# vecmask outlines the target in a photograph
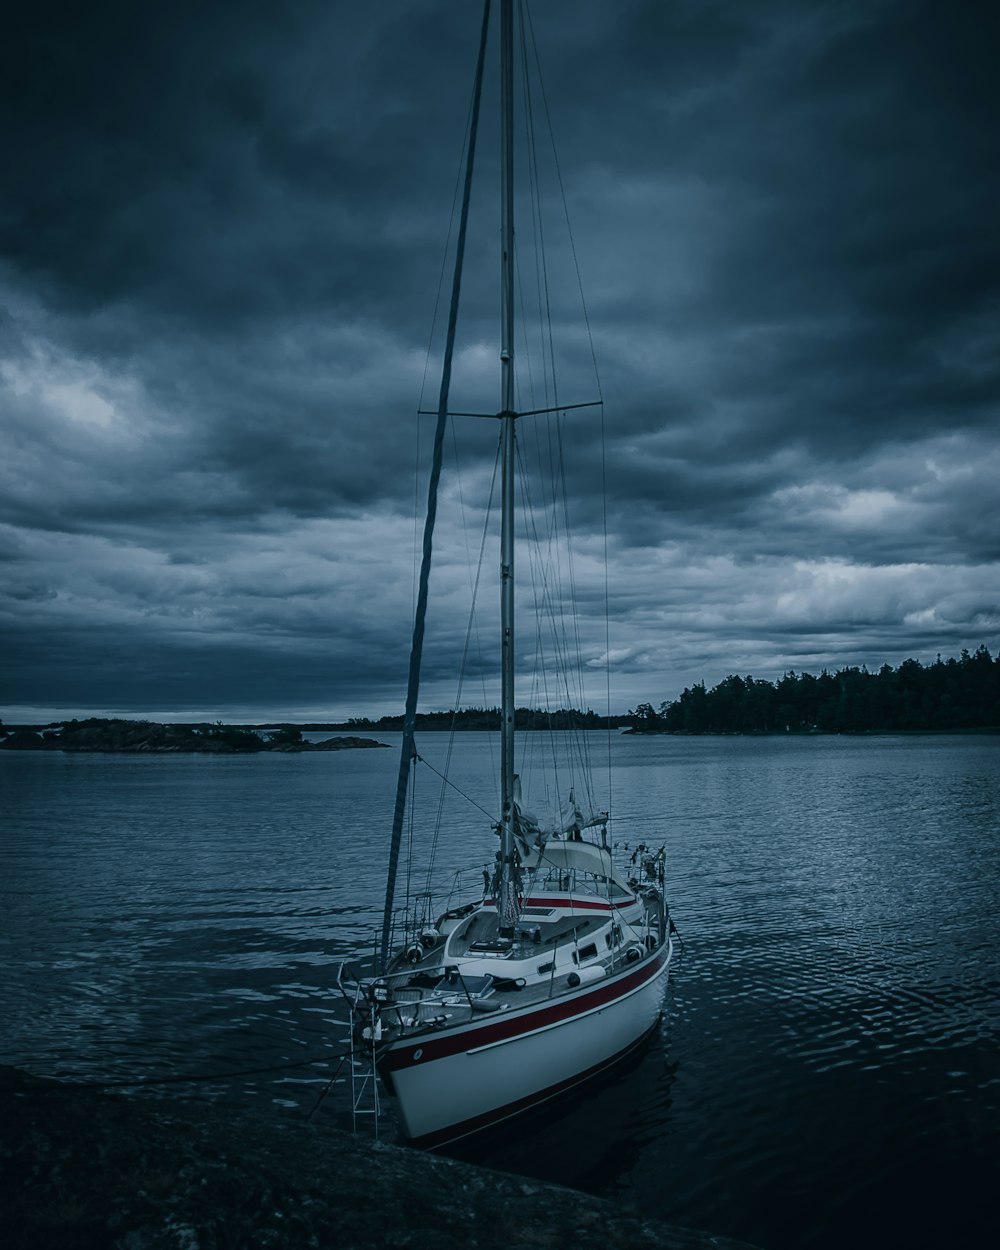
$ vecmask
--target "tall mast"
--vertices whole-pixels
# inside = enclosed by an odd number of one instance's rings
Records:
[[[414,742],[419,685],[439,480],[441,474],[448,405],[475,156],[491,0],[485,0],[473,97],[463,194],[441,380],[424,530],[418,593],[411,648],[403,733],[390,847],[380,948],[378,954],[378,969],[383,975],[388,968],[395,886],[411,767],[416,756]]]
[[[513,0],[502,0],[500,27],[501,78],[501,324],[502,519],[501,524],[501,659],[502,681],[501,718],[501,835],[498,910],[500,932],[510,936],[518,919],[515,876],[514,739],[514,469],[515,454],[514,357],[513,70]]]

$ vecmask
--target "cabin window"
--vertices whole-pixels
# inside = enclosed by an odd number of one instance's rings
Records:
[[[545,974],[551,972],[554,968],[554,962],[551,961],[538,966],[537,971],[538,974]]]
[[[573,959],[575,963],[579,963],[584,960],[590,959],[596,957],[598,953],[596,942],[592,942],[583,947],[577,952],[573,952]]]

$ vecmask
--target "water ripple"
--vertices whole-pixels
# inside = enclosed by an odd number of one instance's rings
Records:
[[[960,1244],[984,1215],[1000,1144],[1000,971],[996,947],[995,900],[1000,892],[1000,739],[615,739],[614,837],[666,843],[673,914],[686,946],[674,965],[662,1030],[637,1063],[593,1088],[583,1102],[547,1110],[485,1160],[620,1197],[650,1215],[782,1248]],[[282,1116],[304,1114],[330,1080],[345,1041],[331,971],[339,959],[371,946],[381,915],[382,867],[396,768],[390,752],[260,758],[26,756],[0,752],[5,818],[0,845],[0,948],[4,961],[1,1058],[46,1073],[105,1081],[219,1074],[219,1079],[171,1087],[177,1095],[258,1104]],[[495,843],[488,821],[466,807],[448,817],[441,831],[441,883],[469,859],[491,859]],[[455,781],[489,808],[494,801],[488,740],[472,734],[458,743]],[[323,1106],[332,1123],[347,1124],[347,1086],[340,1084]],[[316,1065],[251,1075],[245,1070],[304,1063]],[[423,748],[436,764],[444,746],[435,739]]]

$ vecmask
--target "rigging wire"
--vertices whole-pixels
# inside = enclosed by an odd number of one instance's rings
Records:
[[[456,215],[463,178],[463,170],[469,144],[475,108],[476,90],[474,86],[469,99],[464,133],[457,164],[449,220],[441,261],[419,391],[418,410],[423,408],[428,374],[438,319],[448,258],[450,253]]]
[[[471,640],[474,633],[478,644],[478,634],[475,629],[478,594],[485,557],[485,551],[490,528],[489,523],[493,508],[500,461],[500,447],[498,442],[489,497],[480,545],[479,555],[472,587],[472,599],[459,671],[458,686],[451,721],[444,772],[436,774],[442,777],[442,783],[429,853],[425,885],[425,891],[430,891],[443,817],[446,791],[449,784],[450,768],[454,748],[458,711],[461,706],[461,700]]]
[[[306,1122],[310,1121],[330,1093],[340,1074],[347,1059],[351,1057],[351,1052],[345,1052],[340,1062],[324,1088],[306,1116]]]
[[[606,433],[606,418],[603,391],[590,318],[583,286],[578,253],[575,242],[551,115],[529,6],[523,2],[519,5],[522,29],[522,46],[526,49],[530,42],[563,213],[587,337],[594,377],[600,404],[602,530],[604,565],[605,667],[605,695],[607,714],[606,730],[609,810],[612,778],[611,767],[610,612],[610,598],[608,560]],[[578,648],[579,655],[579,614],[570,552],[571,569],[570,573]],[[561,444],[563,416],[556,416],[560,445],[560,463],[565,471]],[[531,77],[525,72],[525,82]]]
[[[406,858],[406,873],[404,891],[404,916],[408,916],[412,896],[412,884],[416,846],[415,831],[415,817],[417,801],[416,791],[417,791],[416,777],[412,775],[408,791],[407,853]]]
[[[538,661],[535,667],[532,690],[535,700],[541,687],[546,719],[550,729],[554,726],[553,714],[557,698],[562,699],[561,706],[569,708],[585,702],[582,680],[576,690],[572,679],[580,674],[569,659],[570,652],[565,632],[558,627],[565,613],[558,599],[559,575],[553,572],[552,547],[558,548],[551,533],[547,542],[540,537],[537,513],[529,487],[529,475],[520,443],[518,449],[518,470],[523,502],[522,512],[534,601],[537,608],[535,615],[535,644]],[[588,774],[589,763],[585,731],[571,723],[561,733],[549,732],[545,739],[551,753],[557,791],[561,796],[563,787],[559,780],[559,751],[567,742],[566,753],[571,772],[570,783],[574,789],[582,778],[592,813],[598,807]],[[544,635],[546,621],[551,632],[552,665],[542,662],[548,651]],[[523,757],[527,758],[527,743],[522,746]],[[550,676],[555,679],[554,689],[549,688]]]
[[[523,5],[522,22],[526,24],[535,61],[540,90],[552,152],[554,165],[562,203],[568,239],[574,264],[579,296],[583,313],[599,400],[603,401],[604,397],[590,319],[584,292],[577,251],[568,209],[568,202],[565,191],[547,96],[541,71],[540,61],[529,7]]]
[[[498,818],[495,814],[490,812],[477,801],[465,792],[457,785],[420,755],[416,755],[415,759],[440,778],[444,784],[452,789],[488,818],[492,824],[498,823]]]
[[[463,490],[461,466],[456,421],[451,425],[452,439],[452,452],[454,460],[460,511],[463,523],[461,528],[465,542],[471,594],[471,603],[469,629],[475,631],[476,650],[480,665],[480,677],[484,708],[487,701],[485,667],[482,662],[482,647],[478,627],[478,619],[471,616],[475,611],[479,579],[482,571],[483,547],[491,516],[500,455],[499,446],[496,455],[490,493],[485,515],[483,540],[475,574],[468,541],[469,527],[467,519],[468,514]],[[465,654],[459,676],[459,689],[461,689],[465,668]],[[456,699],[455,712],[461,707],[460,699]]]
[[[605,672],[607,775],[608,810],[609,816],[613,809],[612,727],[611,720],[611,659],[610,636],[610,592],[608,538],[606,438],[605,433],[605,410],[603,402],[600,407],[602,507],[603,575],[605,630]]]
[[[529,194],[532,224],[535,237],[535,262],[539,320],[539,338],[541,343],[545,404],[557,407],[559,398],[549,283],[548,256],[545,244],[544,222],[533,104],[527,49],[527,31],[524,6],[519,4],[521,40],[522,75],[525,115]],[[556,541],[559,480],[555,470],[561,455],[553,455],[552,430],[556,431],[557,441],[561,433],[560,416],[557,412],[546,420],[549,454],[549,472],[541,479],[552,481],[553,507],[549,531],[550,554],[554,550],[558,568],[560,550]],[[557,581],[561,584],[562,579],[557,570]],[[538,449],[540,458],[541,444],[539,440]]]
[[[442,253],[420,383],[417,406],[414,466],[412,565],[411,572],[411,615],[416,606],[420,554],[420,544],[418,540],[420,525],[420,491],[421,423],[419,415],[424,406],[424,400],[447,267],[462,183],[463,168],[466,160],[476,103],[476,88],[474,84],[468,103],[465,127],[457,165],[447,229]]]
[[[537,396],[534,379],[532,345],[528,333],[529,320],[525,305],[522,266],[517,264],[518,289],[522,314],[520,323],[530,408],[547,407],[551,399],[541,296],[543,286],[540,257],[544,257],[538,183],[537,164],[529,161],[528,168],[529,201],[534,245],[532,251],[534,257],[536,310],[538,316],[542,371],[542,400]],[[529,706],[537,705],[540,685],[545,717],[551,730],[551,704],[548,689],[548,670],[544,660],[545,650],[542,631],[542,598],[537,587],[537,567],[542,561],[534,503],[528,484],[529,480],[523,449],[525,440],[520,437],[516,443],[523,523],[527,540],[528,563],[534,589],[533,600],[539,610],[535,614],[535,657]],[[542,458],[544,440],[538,437],[538,422],[533,422],[531,427],[537,436],[533,439],[540,482],[552,477],[545,469]],[[559,791],[557,749],[554,735],[549,733],[548,741],[552,756],[555,785]],[[530,116],[523,38],[521,44],[526,118]],[[522,736],[520,774],[527,777],[528,739]],[[530,152],[533,145],[532,126],[528,123],[526,147]],[[551,415],[543,418],[546,432],[551,431]],[[550,521],[549,532],[551,541],[552,529]]]
[[[535,274],[545,403],[557,408],[559,400],[552,307],[539,170],[539,147],[536,137],[534,96],[531,85],[533,77],[538,79],[548,133],[585,322],[602,410],[602,457],[604,453],[604,410],[593,342],[551,120],[529,8],[523,3],[519,4],[524,115],[526,123],[527,181],[535,246]],[[565,414],[557,413],[546,424],[551,472],[546,475],[541,458],[543,439],[538,439],[539,472],[553,482],[552,511],[548,528],[550,549],[549,564],[553,571],[545,576],[546,587],[554,582],[567,585],[572,621],[567,621],[565,611],[552,604],[552,620],[561,622],[562,642],[553,642],[564,657],[573,654],[580,658],[574,675],[569,665],[562,670],[568,705],[587,709],[580,624],[580,604],[573,548],[569,541],[569,502],[565,434]],[[572,736],[592,808],[596,806],[591,788],[590,743],[583,728],[573,727],[567,732]],[[609,592],[605,559],[605,669],[606,703],[610,714]],[[602,473],[602,495],[606,551],[606,471]],[[562,570],[563,547],[558,538],[560,518],[564,526],[566,570]],[[529,72],[528,42],[536,70],[534,76]],[[610,726],[608,722],[608,748],[610,764]],[[531,352],[527,352],[527,360],[530,376]],[[522,480],[527,482],[527,474],[522,468]],[[575,645],[569,646],[572,633]]]
[[[523,520],[529,541],[526,545],[529,556],[529,570],[532,581],[533,595],[537,608],[535,615],[535,634],[536,660],[532,691],[534,700],[537,696],[540,681],[546,711],[551,714],[551,707],[548,687],[549,669],[544,660],[544,645],[542,631],[542,624],[547,596],[545,589],[546,580],[540,555],[541,544],[538,538],[534,507],[528,487],[527,474],[520,444],[517,448],[517,462],[523,502]],[[558,757],[555,735],[551,732],[545,736],[551,753],[554,784],[558,795],[560,791]],[[522,761],[527,758],[527,739],[522,745]],[[538,585],[540,579],[542,584],[540,589]]]
[[[473,127],[476,121],[478,86],[474,81],[467,108],[465,126],[457,164],[445,241],[443,246],[427,343],[425,351],[417,405],[414,472],[412,566],[411,577],[411,616],[415,611],[418,594],[418,581],[420,558],[420,545],[418,539],[420,524],[420,505],[419,501],[421,445],[421,423],[419,413],[423,409],[428,375],[438,323],[439,314],[448,259],[451,251],[454,229],[470,141],[474,142]],[[414,841],[414,797],[411,793],[409,807],[405,890],[404,894],[406,911],[409,910],[413,869]],[[458,479],[459,498],[464,512],[460,473]],[[487,3],[483,29],[485,34],[489,5]],[[454,444],[455,433],[453,424],[452,435]],[[457,444],[454,451],[457,463]]]

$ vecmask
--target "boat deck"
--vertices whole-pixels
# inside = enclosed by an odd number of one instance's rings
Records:
[[[382,1022],[391,1026],[395,1015],[403,1032],[409,1033],[463,1024],[475,1017],[507,1011],[541,1002],[576,989],[569,982],[570,974],[564,972],[528,982],[517,978],[493,977],[486,975],[465,975],[454,970],[446,973],[442,964],[436,971],[429,967],[418,972],[389,974],[390,999],[382,1007]],[[606,960],[592,961],[602,965],[602,976],[610,970],[610,954]]]
[[[626,895],[634,905],[625,912],[612,909],[584,910],[591,901],[567,890],[562,899],[549,890],[534,902],[526,900],[513,936],[501,936],[497,911],[493,906],[479,905],[468,915],[454,914],[450,926],[430,930],[398,952],[384,976],[374,976],[374,969],[341,970],[340,987],[350,997],[352,984],[357,995],[374,993],[382,1026],[391,1039],[460,1026],[480,1017],[519,1009],[575,993],[629,967],[636,967],[651,954],[650,936],[660,925],[655,904]],[[583,904],[579,910],[572,910],[575,901]]]
[[[511,1011],[579,991],[581,984],[595,984],[626,967],[636,966],[650,953],[635,944],[613,944],[608,941],[611,929],[608,917],[563,918],[539,942],[519,939],[514,948],[502,945],[494,925],[472,926],[472,933],[463,934],[456,949],[449,943],[428,954],[417,967],[395,966],[385,979],[387,995],[380,1008],[383,1023],[406,1034],[461,1025],[478,1016]],[[490,963],[496,964],[496,972],[488,972]]]
[[[506,958],[529,959],[575,939],[578,945],[588,935],[610,926],[609,914],[561,916],[554,920],[545,919],[553,909],[527,908],[522,913],[522,922],[513,939],[501,939],[496,911],[479,911],[464,925],[450,936],[441,953],[444,961],[481,953],[488,954],[506,951]]]

